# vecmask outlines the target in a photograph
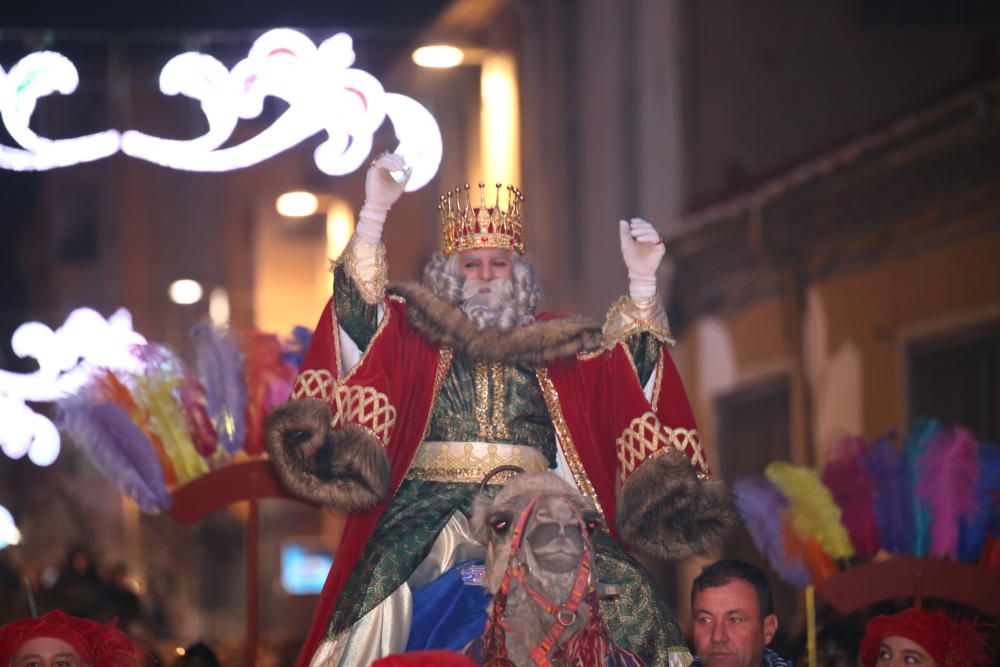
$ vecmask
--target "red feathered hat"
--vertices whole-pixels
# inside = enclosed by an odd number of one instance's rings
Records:
[[[70,645],[86,663],[95,667],[136,667],[133,642],[121,631],[114,627],[113,623],[106,625],[72,616],[58,610],[53,610],[38,618],[28,618],[12,622],[0,629],[0,666],[9,665],[23,644],[32,639],[44,637],[59,639]]]
[[[419,651],[393,655],[373,662],[371,667],[476,667],[477,663],[462,654],[443,650],[432,650],[428,651]]]
[[[860,658],[864,667],[874,667],[878,658],[880,642],[886,638],[896,636],[908,639],[918,644],[932,656],[942,667],[981,667],[988,663],[988,638],[985,632],[979,630],[972,620],[953,621],[945,612],[911,608],[893,615],[877,616],[869,622],[866,634],[860,646]]]

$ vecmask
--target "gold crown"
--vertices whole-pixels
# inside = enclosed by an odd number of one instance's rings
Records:
[[[469,183],[464,186],[465,193],[463,206],[461,187],[442,195],[438,208],[442,221],[442,251],[445,256],[467,250],[481,248],[498,248],[510,250],[523,254],[524,248],[522,217],[523,196],[517,188],[507,185],[507,207],[502,210],[500,202],[502,185],[497,182],[495,202],[491,208],[486,206],[485,183],[479,182],[480,200],[478,208],[472,206]]]

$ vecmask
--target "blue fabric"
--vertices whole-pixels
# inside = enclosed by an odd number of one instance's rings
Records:
[[[484,587],[466,585],[461,581],[460,569],[468,563],[462,563],[445,572],[441,577],[413,593],[413,617],[406,651],[444,649],[461,652],[468,643],[482,634],[487,618],[487,610],[491,597]]]

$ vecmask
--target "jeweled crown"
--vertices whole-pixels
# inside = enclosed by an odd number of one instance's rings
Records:
[[[506,208],[501,208],[501,194],[502,184],[497,183],[494,203],[492,207],[486,205],[485,183],[479,182],[479,207],[472,205],[469,183],[464,185],[464,202],[462,188],[458,187],[442,196],[438,207],[442,221],[442,252],[446,256],[469,249],[488,248],[499,248],[524,253],[522,210],[524,198],[518,189],[510,185],[506,187],[507,195]]]

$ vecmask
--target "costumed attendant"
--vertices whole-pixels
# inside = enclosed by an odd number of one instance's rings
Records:
[[[692,660],[675,619],[654,592],[647,574],[622,548],[657,558],[677,559],[712,550],[733,518],[729,496],[719,482],[712,482],[688,400],[667,348],[674,343],[656,287],[656,271],[665,252],[661,236],[644,220],[621,221],[617,229],[629,278],[628,294],[613,305],[604,323],[536,312],[541,292],[532,266],[525,258],[525,200],[515,187],[456,188],[441,199],[442,248],[425,266],[423,283],[388,284],[382,232],[390,208],[402,193],[409,172],[400,157],[386,154],[375,160],[366,177],[366,199],[353,237],[334,267],[333,297],[321,315],[288,402],[273,412],[267,431],[268,451],[286,487],[308,500],[350,515],[297,665],[369,665],[381,657],[406,651],[439,649],[458,650],[483,632],[489,598],[482,587],[465,585],[465,563],[484,557],[482,547],[472,538],[468,518],[482,479],[497,466],[513,465],[527,471],[555,470],[595,503],[604,521],[595,539],[597,573],[621,592],[617,599],[601,601],[602,611],[615,642],[638,653],[648,665],[685,665]]]
[[[893,615],[880,615],[870,621],[860,647],[860,657],[863,667],[986,667],[990,660],[987,634],[976,627],[972,620],[955,621],[944,612],[911,608]]]
[[[55,609],[38,618],[29,618],[9,623],[0,630],[0,667],[137,667],[140,650],[126,635],[111,624],[105,625],[92,621],[71,616]]]

